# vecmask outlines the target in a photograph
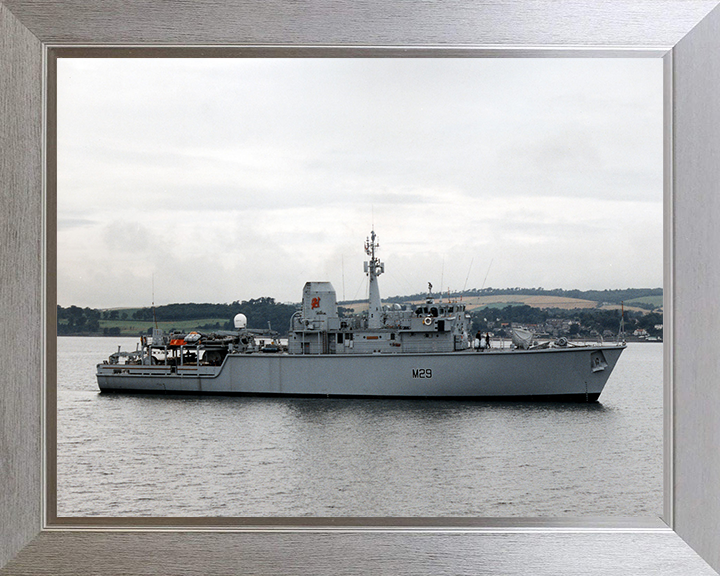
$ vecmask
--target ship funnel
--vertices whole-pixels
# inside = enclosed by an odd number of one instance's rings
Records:
[[[307,282],[303,288],[302,314],[304,319],[309,320],[325,319],[337,316],[336,294],[331,282]]]

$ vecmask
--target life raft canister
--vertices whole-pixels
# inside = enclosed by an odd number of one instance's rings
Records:
[[[202,335],[194,331],[192,331],[185,336],[184,339],[186,343],[193,343],[197,342],[201,339]]]

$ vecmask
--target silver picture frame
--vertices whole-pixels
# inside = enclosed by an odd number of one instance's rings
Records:
[[[720,235],[713,219],[719,205],[720,98],[720,13],[717,0],[696,0],[540,2],[462,0],[452,6],[436,2],[350,3],[309,2],[304,5],[249,1],[179,3],[99,0],[36,3],[31,0],[0,0],[0,195],[0,308],[2,312],[0,366],[0,574],[366,573],[589,574],[714,574],[720,567],[720,387],[715,385],[720,369],[714,347],[715,327],[719,325],[720,260],[714,254]],[[55,335],[54,253],[55,197],[46,191],[54,189],[53,63],[56,56],[112,49],[143,57],[157,50],[191,50],[201,56],[234,49],[263,56],[277,50],[292,55],[374,55],[532,57],[660,57],[665,65],[665,496],[663,522],[638,519],[300,519],[190,520],[146,519],[61,521],[54,514],[54,392],[45,385],[54,381]]]

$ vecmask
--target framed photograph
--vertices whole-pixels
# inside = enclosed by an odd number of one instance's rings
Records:
[[[177,51],[186,58],[67,57],[57,48],[58,517],[640,517],[650,521],[662,515],[663,62],[660,58],[364,58],[361,49],[345,58],[198,58],[191,50]],[[234,337],[231,321],[243,309],[250,329],[278,331],[278,344],[318,335],[288,329],[306,280],[330,282],[322,294],[334,295],[346,323],[369,305],[365,246],[376,231],[372,252],[381,260],[373,280],[386,314],[382,332],[328,328],[335,369],[347,371],[341,383],[321,375],[283,384],[305,396],[322,389],[321,398],[133,397],[118,403],[114,394],[98,395],[97,363],[112,374],[118,346],[134,355],[141,333],[192,321],[192,310],[206,301],[220,317],[195,321],[184,332],[198,331],[212,340]],[[296,346],[287,353],[208,360],[202,369],[220,371],[214,379],[203,380],[204,394],[250,392],[266,384],[268,368],[238,389],[233,381],[219,385],[233,363],[246,361],[284,365],[302,359]],[[565,403],[574,387],[557,363],[541,376],[543,360],[585,353],[588,373],[609,380],[600,402]],[[508,320],[533,329],[532,351],[504,354],[512,343]],[[441,362],[404,381],[403,353],[445,351],[414,362]],[[621,363],[590,372],[590,355],[618,353],[617,340],[628,340]],[[357,355],[379,351],[386,363],[378,375],[356,365]],[[510,394],[510,404],[457,400],[462,395]],[[507,360],[486,382],[469,385],[488,362]],[[523,355],[535,359],[532,378],[525,383],[515,367]],[[467,355],[471,336],[482,330],[487,354]],[[542,396],[545,381],[556,382],[560,396],[553,406]],[[418,307],[427,304],[427,286],[437,315],[418,318]],[[174,383],[187,386],[191,363],[177,368]],[[156,371],[178,360],[158,351]],[[183,306],[190,317],[170,319],[170,310]],[[522,393],[536,392],[535,402],[522,403]],[[474,362],[469,374],[461,375],[463,362]],[[342,394],[396,398],[342,398]]]
[[[709,386],[716,374],[711,339],[717,314],[711,300],[720,281],[720,269],[711,256],[718,233],[713,225],[714,193],[720,174],[711,154],[719,139],[720,108],[713,98],[720,73],[712,48],[719,42],[720,16],[715,2],[666,2],[652,7],[618,3],[595,15],[599,24],[588,29],[586,4],[507,7],[481,3],[466,6],[463,14],[427,4],[418,13],[409,4],[398,7],[413,23],[389,16],[396,24],[388,29],[384,8],[297,15],[285,9],[256,6],[194,6],[181,18],[160,4],[128,6],[37,8],[27,1],[0,3],[0,36],[8,57],[0,61],[3,139],[11,144],[0,175],[5,190],[2,233],[3,301],[7,385],[3,385],[3,490],[0,512],[11,521],[1,528],[0,565],[13,572],[112,571],[153,573],[199,571],[210,573],[292,571],[298,573],[483,571],[487,573],[523,573],[531,562],[536,573],[623,572],[630,558],[638,574],[679,573],[711,574],[720,566],[717,498],[701,497],[719,489],[702,481],[716,477],[720,464],[711,442],[719,427],[717,391]],[[273,50],[300,57],[321,49],[323,56],[353,56],[351,45],[365,45],[370,56],[402,55],[433,56],[453,54],[463,56],[519,57],[632,56],[663,58],[665,82],[665,344],[665,524],[631,520],[494,519],[311,519],[280,523],[258,518],[244,523],[161,518],[67,522],[56,517],[55,453],[56,397],[44,384],[55,379],[56,198],[40,192],[56,188],[56,167],[44,162],[55,157],[54,113],[57,54],[87,50],[87,44],[145,57],[178,44],[214,46],[246,45],[245,51],[265,56]],[[545,29],[527,23],[537,19],[554,24]],[[92,567],[82,564],[89,554],[95,559]],[[195,48],[206,57],[214,48]],[[21,338],[16,335],[18,325],[27,327]]]

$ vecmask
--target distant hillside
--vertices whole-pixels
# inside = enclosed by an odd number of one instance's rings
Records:
[[[136,336],[141,333],[148,333],[156,324],[164,330],[205,331],[233,329],[233,318],[238,312],[247,315],[249,328],[262,329],[271,328],[283,335],[287,334],[290,318],[297,309],[298,305],[278,303],[272,298],[266,297],[228,304],[194,303],[170,304],[153,308],[99,309],[57,306],[57,335],[83,335]],[[532,310],[542,310],[542,318],[585,318],[581,314],[591,313],[600,318],[612,312],[609,322],[614,322],[619,313],[622,303],[627,314],[635,313],[638,319],[652,311],[656,313],[646,321],[662,324],[662,288],[591,291],[533,288],[493,289],[488,288],[449,294],[451,299],[463,301],[470,312],[479,319],[484,310],[493,310],[492,315],[518,321],[522,318],[526,321],[535,314]],[[383,299],[383,303],[420,303],[427,297],[426,293],[407,296],[396,296]],[[341,312],[357,312],[367,308],[367,301],[340,302]],[[433,293],[433,297],[440,298],[440,293]]]
[[[459,292],[451,293],[451,297],[455,297],[516,296],[544,296],[568,299],[590,300],[595,302],[619,304],[624,301],[639,300],[651,297],[659,297],[661,303],[663,288],[632,288],[612,290],[597,290],[583,291],[575,289],[570,290],[558,289],[546,289],[541,288],[510,288],[498,289],[494,288],[474,289]],[[408,296],[397,296],[386,299],[390,301],[398,301],[420,299],[426,298],[428,293],[421,293]],[[434,296],[439,297],[440,293],[435,292]]]
[[[633,306],[661,308],[663,305],[663,297],[662,293],[659,295],[652,295],[635,298],[625,301],[625,303]]]
[[[57,306],[57,327],[58,335],[89,335],[132,336],[150,332],[156,323],[162,330],[170,331],[174,329],[188,331],[233,330],[233,320],[236,314],[244,313],[248,320],[248,329],[265,329],[269,327],[282,334],[287,332],[291,316],[297,309],[295,305],[278,303],[272,298],[265,297],[241,302],[237,301],[229,304],[190,303],[172,304],[157,307],[137,308],[102,310],[72,306],[68,308]]]
[[[449,298],[455,300],[462,300],[470,310],[486,307],[491,308],[500,308],[510,305],[526,305],[538,308],[570,310],[596,308],[609,310],[620,309],[623,304],[627,310],[648,311],[662,308],[663,288],[643,289],[634,289],[591,291],[533,288],[517,288],[501,289],[487,288],[482,290],[477,289],[460,292],[450,293]],[[382,299],[388,303],[418,303],[425,300],[427,293],[419,293],[408,296],[395,296]],[[340,303],[350,309],[361,309],[365,301],[357,300]],[[441,293],[433,292],[432,296],[437,299],[441,297]],[[442,298],[448,298],[448,293],[443,293]]]

